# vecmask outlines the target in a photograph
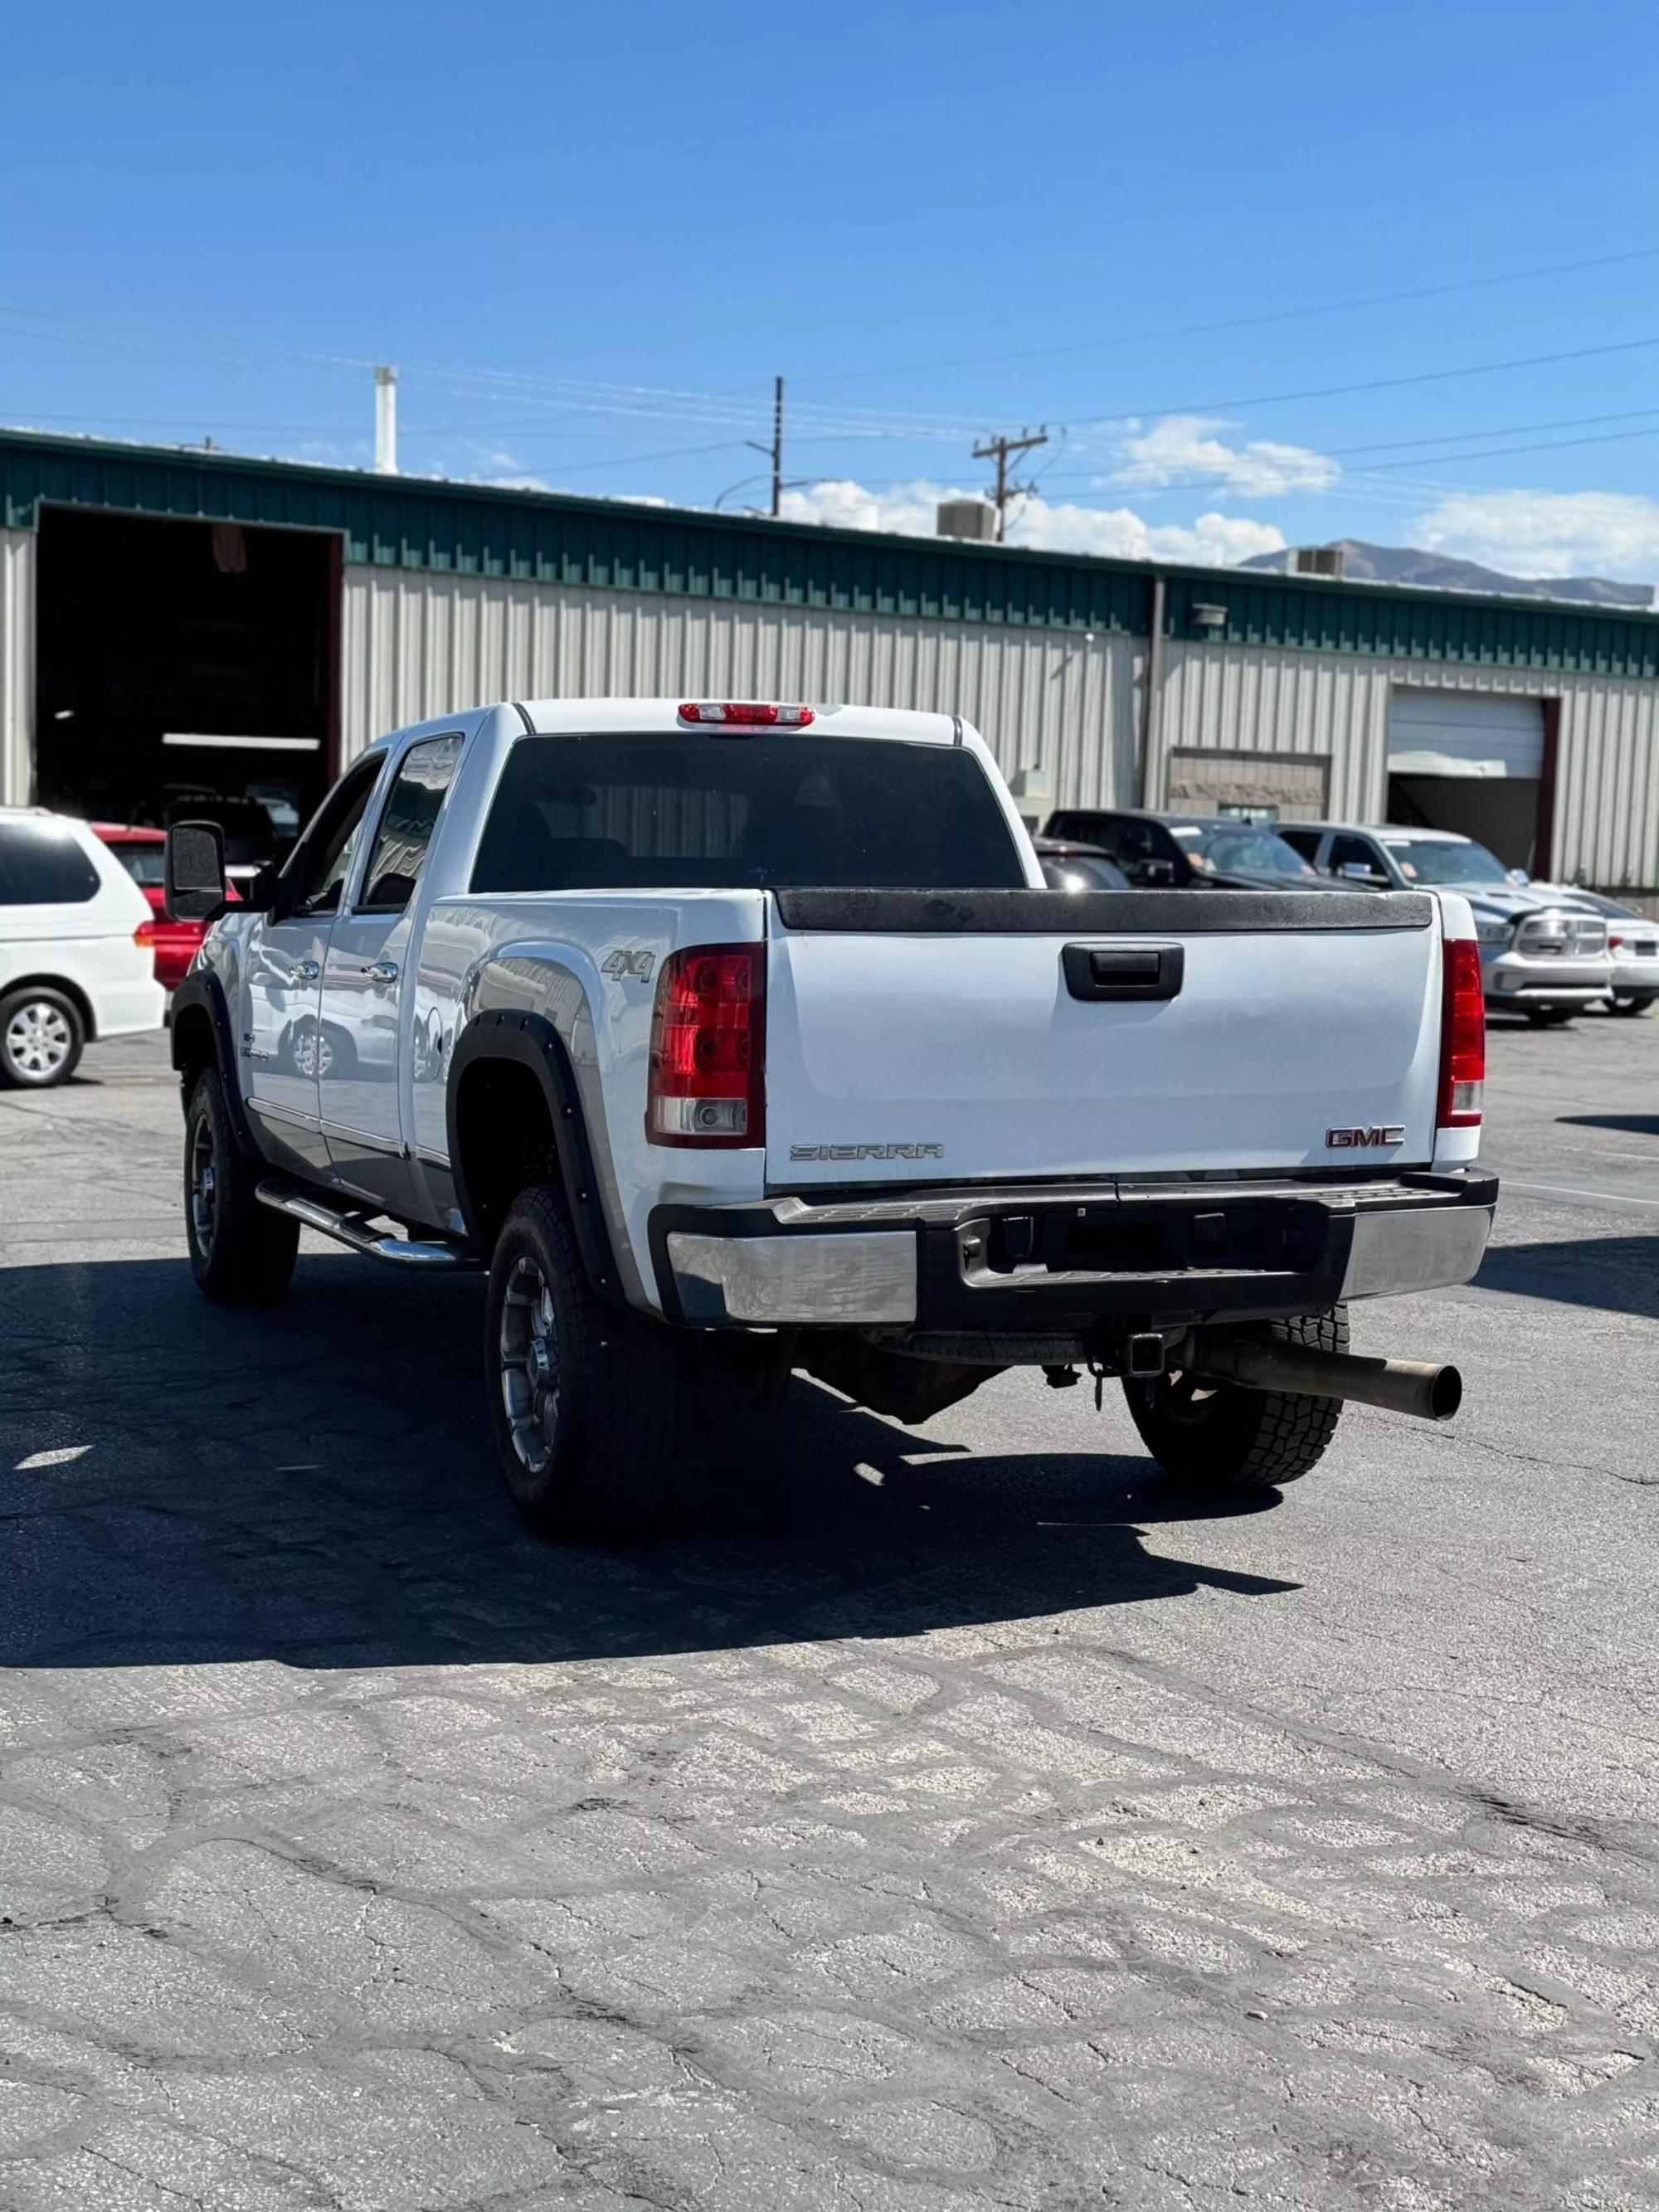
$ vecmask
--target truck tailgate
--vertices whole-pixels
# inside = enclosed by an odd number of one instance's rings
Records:
[[[1197,891],[939,893],[782,890],[772,895],[767,991],[767,1182],[774,1189],[855,1184],[1427,1164],[1433,1152],[1438,1063],[1441,939],[1434,901],[1421,894]],[[1333,1131],[1361,1133],[1364,1144],[1330,1143]]]

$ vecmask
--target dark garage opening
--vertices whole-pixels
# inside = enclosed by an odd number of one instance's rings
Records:
[[[36,786],[40,803],[94,820],[158,825],[193,815],[222,821],[231,863],[254,866],[284,853],[327,787],[332,750],[338,591],[337,542],[326,533],[167,520],[46,507],[40,525]]]

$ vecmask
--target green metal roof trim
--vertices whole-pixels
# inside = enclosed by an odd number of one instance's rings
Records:
[[[0,430],[0,521],[12,528],[35,527],[42,501],[173,518],[317,529],[340,534],[347,562],[572,586],[842,611],[1146,636],[1151,623],[1152,564],[780,523],[234,456]],[[1659,615],[1571,609],[1559,605],[1209,569],[1166,568],[1168,636],[1550,672],[1659,678]],[[1221,609],[1221,627],[1194,622],[1198,605]]]
[[[33,528],[42,501],[168,517],[323,529],[341,533],[346,562],[562,585],[957,621],[1146,635],[1150,617],[1150,572],[1136,567],[998,549],[959,549],[948,544],[492,488],[11,432],[0,433],[0,515],[9,527]]]

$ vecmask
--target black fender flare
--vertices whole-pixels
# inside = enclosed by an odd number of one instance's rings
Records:
[[[561,1174],[580,1255],[594,1292],[606,1304],[619,1309],[626,1304],[603,1208],[590,1139],[568,1048],[550,1018],[536,1012],[492,1011],[474,1015],[457,1037],[450,1058],[446,1094],[446,1125],[450,1167],[458,1205],[472,1242],[488,1258],[488,1245],[478,1210],[468,1187],[458,1126],[458,1107],[462,1076],[477,1062],[503,1061],[526,1066],[533,1073],[547,1101]]]
[[[169,1029],[171,1060],[174,1069],[183,1076],[189,1064],[180,1050],[181,1030],[191,1025],[180,1020],[198,1009],[208,1016],[216,1066],[227,1111],[238,1146],[252,1163],[266,1164],[246,1115],[240,1087],[235,1043],[222,985],[212,970],[198,969],[188,974],[173,994]]]

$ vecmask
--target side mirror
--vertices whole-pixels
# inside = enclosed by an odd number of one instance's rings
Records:
[[[1335,872],[1340,878],[1370,887],[1386,887],[1388,878],[1383,874],[1363,862],[1346,862],[1340,865]]]
[[[1168,860],[1151,859],[1139,862],[1133,872],[1134,880],[1144,888],[1166,888],[1174,886],[1176,877],[1175,863]]]
[[[164,861],[164,908],[167,920],[207,922],[217,918],[227,904],[223,831],[218,823],[206,821],[178,823],[167,830]]]
[[[1513,867],[1507,871],[1508,881],[1519,887],[1527,887],[1529,878],[1525,870],[1518,867]]]

